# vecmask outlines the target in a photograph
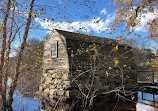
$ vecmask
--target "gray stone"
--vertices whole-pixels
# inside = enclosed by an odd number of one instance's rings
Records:
[[[49,88],[46,88],[44,91],[44,93],[48,94],[49,92]]]
[[[70,85],[70,81],[64,81],[62,82],[66,85]]]
[[[54,95],[54,93],[58,90],[56,89],[50,89],[49,91],[49,95],[52,95],[50,96]]]
[[[42,93],[43,89],[42,85],[41,84],[39,87],[39,91],[41,91]]]
[[[50,85],[49,88],[51,89],[53,89],[57,86],[55,85]]]
[[[70,94],[69,93],[71,92],[67,91],[66,90],[65,95],[66,97],[70,97]]]
[[[64,94],[64,90],[59,90],[57,93],[57,95],[62,96]]]
[[[69,74],[64,74],[63,73],[62,80],[69,80],[68,75]]]
[[[52,77],[58,79],[60,77],[59,74],[55,73],[54,74],[53,72]]]

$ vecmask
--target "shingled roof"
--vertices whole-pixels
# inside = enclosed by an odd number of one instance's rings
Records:
[[[81,43],[81,41],[89,43],[91,42],[92,43],[102,44],[107,45],[114,45],[118,44],[120,46],[128,47],[132,48],[130,46],[124,43],[119,43],[117,40],[108,38],[99,37],[95,36],[91,36],[79,33],[70,32],[61,30],[55,29],[58,33],[62,34],[67,40],[71,40],[80,41]]]

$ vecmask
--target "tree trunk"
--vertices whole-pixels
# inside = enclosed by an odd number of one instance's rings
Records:
[[[12,84],[9,91],[8,106],[10,109],[8,110],[11,110],[11,106],[13,101],[13,94],[17,85],[18,78],[20,73],[19,69],[20,67],[20,63],[22,59],[23,52],[26,44],[27,36],[28,38],[28,33],[31,21],[32,16],[32,12],[33,8],[34,0],[32,0],[30,5],[30,9],[29,14],[25,28],[25,30],[24,34],[23,39],[20,50],[19,52],[17,61],[14,75],[12,82]]]
[[[4,72],[3,70],[4,74],[3,73],[4,77],[2,85],[2,89],[3,95],[6,95],[7,86],[8,72],[8,71],[9,57],[11,44],[11,40],[13,27],[14,17],[15,7],[13,2],[13,8],[12,17],[11,24],[10,29],[11,27],[10,32],[8,42],[7,48],[6,57],[4,68]],[[6,96],[4,96],[3,99],[3,103],[7,104],[6,100]]]
[[[11,0],[8,0],[7,7],[7,11],[6,11],[2,25],[3,39],[1,51],[1,55],[0,68],[0,89],[2,96],[2,100],[5,100],[6,95],[2,92],[2,89],[3,85],[2,87],[3,73],[4,62],[4,58],[6,47],[6,40],[7,36],[6,31],[6,27],[8,19],[9,13],[11,2]],[[4,102],[0,105],[2,105],[1,110],[5,110],[6,106],[6,102]]]

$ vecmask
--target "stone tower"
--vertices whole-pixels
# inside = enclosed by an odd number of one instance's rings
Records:
[[[47,39],[45,42],[44,46],[43,65],[43,76],[41,80],[41,84],[39,89],[41,93],[42,96],[43,106],[45,110],[54,110],[52,109],[65,110],[60,107],[60,108],[57,106],[64,106],[65,108],[64,100],[65,102],[68,97],[69,99],[69,91],[66,89],[68,88],[70,84],[69,77],[69,64],[67,51],[66,42],[65,38],[60,34],[58,32],[54,31]]]

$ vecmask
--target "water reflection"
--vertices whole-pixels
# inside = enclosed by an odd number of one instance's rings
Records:
[[[134,103],[128,103],[125,101],[126,102],[116,103],[118,104],[111,102],[112,103],[106,102],[101,101],[95,104],[94,111],[127,111],[158,111],[158,86],[143,86],[148,88],[148,90],[142,91],[138,91],[138,100],[136,104]],[[21,95],[17,90],[14,94],[14,100],[12,105],[13,111],[40,111],[41,109],[41,103],[44,101],[40,102],[40,99],[33,97],[25,97]],[[11,82],[11,80],[9,80],[8,85],[9,86]]]
[[[21,95],[19,91],[15,91],[15,93],[13,95],[13,104],[12,105],[13,111],[40,111],[41,107],[41,103],[39,98],[33,97],[24,97],[22,94]],[[10,87],[12,80],[13,79],[9,78],[7,84],[8,87]],[[1,105],[1,100],[0,103]]]
[[[152,93],[141,92],[143,91],[138,91],[138,101],[135,107],[134,104],[135,103],[126,104],[122,103],[124,104],[118,104],[116,109],[114,110],[119,111],[117,110],[121,111],[124,111],[126,108],[126,111],[135,111],[133,110],[140,111],[158,111],[158,99],[158,95],[153,93],[151,94]],[[27,97],[24,97],[17,92],[14,95],[14,101],[12,106],[14,111],[22,111],[20,110],[27,111],[39,111],[41,109],[41,105],[39,99]],[[101,109],[98,111],[112,111],[107,109],[113,109],[113,106],[117,105],[115,103],[111,104],[110,102],[109,106],[106,102],[107,105],[104,105],[98,108]],[[107,106],[109,107],[104,107]],[[157,107],[153,107],[156,106],[157,106]],[[155,103],[154,101],[155,99]]]
[[[138,100],[137,104],[134,105],[134,103],[129,103],[127,104],[123,103],[119,104],[116,106],[115,106],[116,104],[114,103],[106,103],[106,105],[103,105],[99,106],[99,110],[97,107],[98,110],[96,111],[112,111],[108,109],[113,109],[113,105],[114,106],[117,108],[113,111],[136,111],[134,110],[139,111],[158,111],[158,95],[153,93],[148,93],[140,91],[138,91]],[[40,111],[41,107],[41,103],[39,99],[37,98],[25,97],[21,95],[17,90],[14,94],[14,100],[12,105],[13,111]],[[155,103],[154,101],[155,99]],[[109,107],[106,107],[107,106]]]
[[[138,91],[138,96],[137,94],[138,100],[137,99],[136,104],[133,102],[127,102],[129,101],[122,102],[117,103],[119,104],[113,103],[104,103],[104,105],[99,106],[97,110],[94,111],[158,111],[158,86],[144,86],[147,87],[147,90],[142,91]],[[113,108],[116,107],[115,109]],[[107,109],[108,108],[110,109]]]
[[[13,96],[14,100],[13,101],[12,107],[13,111],[40,111],[41,107],[40,99],[37,98],[27,97],[22,96],[18,91],[16,91]],[[1,104],[1,100],[0,103]],[[1,106],[0,107],[1,109]]]
[[[14,96],[14,100],[12,105],[13,111],[39,111],[41,108],[40,100],[37,98],[25,97],[21,95],[17,90],[16,93],[15,91],[13,98]]]
[[[138,91],[138,101],[136,107],[137,111],[158,111],[158,96],[157,91],[158,87],[156,86],[146,86],[147,88],[151,88],[149,90],[143,91]],[[151,89],[152,87],[154,89]]]

